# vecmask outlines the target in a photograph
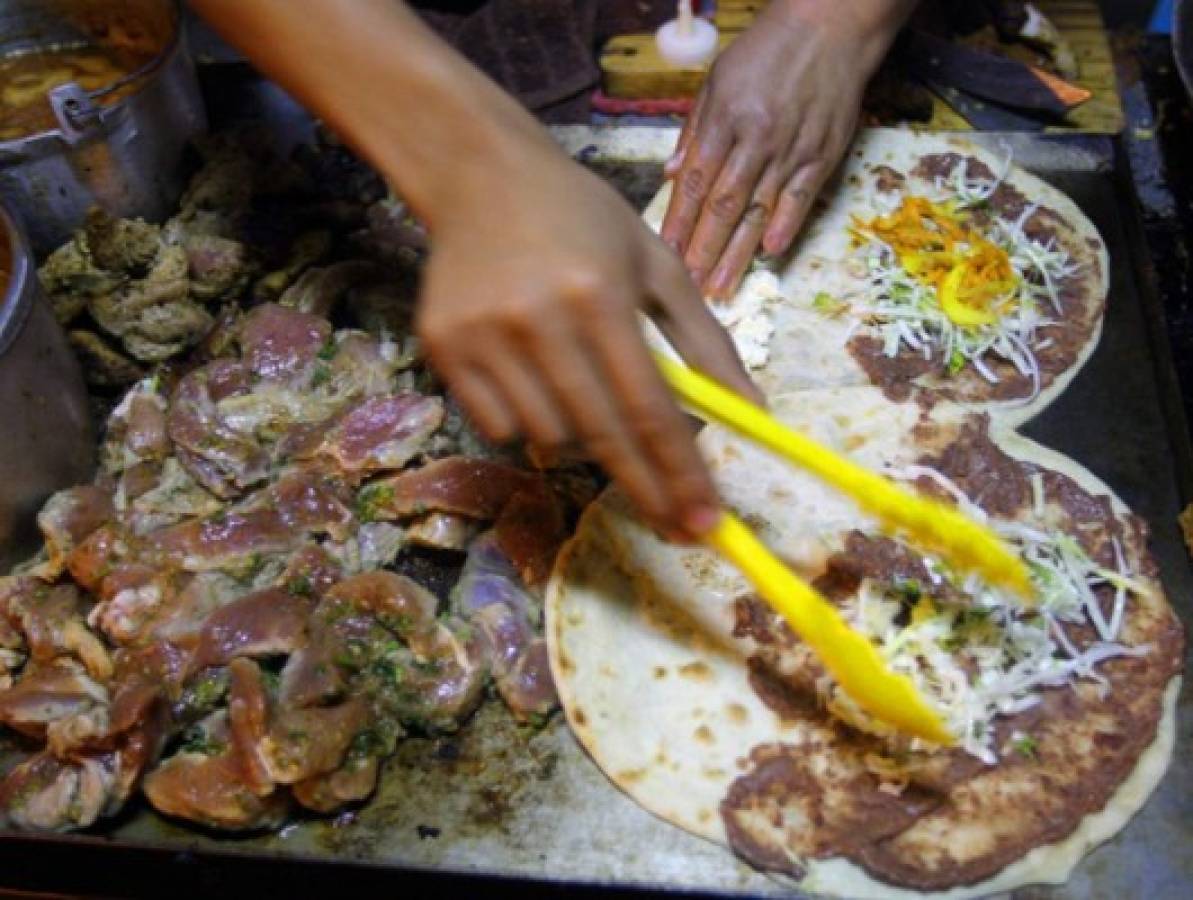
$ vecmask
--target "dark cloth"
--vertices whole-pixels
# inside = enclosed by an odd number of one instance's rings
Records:
[[[530,109],[540,113],[590,92],[600,80],[595,55],[598,0],[490,0],[483,2],[440,2],[414,4],[425,20],[447,41]]]

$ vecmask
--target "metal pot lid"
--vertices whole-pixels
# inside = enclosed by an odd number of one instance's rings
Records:
[[[1173,14],[1172,44],[1177,67],[1188,94],[1193,98],[1193,0],[1177,0]]]
[[[0,200],[0,241],[5,245],[7,253],[7,278],[0,286],[0,355],[4,354],[20,332],[31,307],[32,293],[28,288],[29,279],[36,277],[33,269],[31,252],[25,237],[23,227],[8,205]]]

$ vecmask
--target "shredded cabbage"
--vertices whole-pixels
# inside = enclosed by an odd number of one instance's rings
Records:
[[[923,694],[939,709],[964,750],[992,765],[1003,748],[994,747],[996,717],[1016,714],[1039,703],[1041,689],[1071,685],[1081,678],[1106,683],[1097,667],[1108,659],[1145,654],[1147,646],[1129,646],[1120,639],[1128,597],[1145,593],[1149,588],[1130,573],[1121,544],[1114,540],[1115,567],[1102,567],[1070,536],[1043,525],[989,519],[955,484],[931,467],[912,466],[892,474],[903,479],[931,478],[954,497],[962,510],[990,524],[1027,562],[1039,604],[1027,609],[1015,597],[973,575],[960,577],[934,557],[923,558],[934,586],[949,585],[944,593],[913,582],[884,583],[867,578],[841,610],[852,626],[872,639],[892,670],[908,675]],[[828,707],[841,718],[874,733],[894,738],[892,729],[870,718],[828,679],[824,685]],[[1081,648],[1066,628],[1092,625],[1097,637]],[[1114,588],[1113,601],[1107,610],[1095,591],[1103,587]],[[1038,481],[1036,507],[1044,507],[1044,484]],[[928,746],[916,740],[913,749]]]
[[[1018,402],[1030,402],[1041,390],[1041,375],[1036,353],[1053,343],[1040,332],[1056,324],[1063,313],[1059,285],[1080,271],[1065,249],[1052,238],[1043,243],[1030,238],[1023,229],[1038,207],[1029,205],[1014,222],[995,217],[986,238],[1005,255],[1014,276],[1004,290],[1002,281],[985,285],[999,295],[985,304],[998,315],[974,316],[972,324],[959,324],[943,307],[940,287],[909,271],[908,257],[921,254],[900,254],[870,229],[858,228],[853,232],[866,267],[868,287],[864,298],[851,304],[853,316],[876,327],[886,356],[895,357],[903,345],[930,360],[937,353],[949,374],[956,374],[968,364],[987,382],[998,383],[999,377],[990,364],[995,358],[1005,361],[1030,380],[1031,392]],[[938,198],[926,198],[961,217],[986,204],[1010,171],[1011,159],[1009,152],[1000,171],[994,179],[971,178],[963,158],[946,177],[937,179]]]

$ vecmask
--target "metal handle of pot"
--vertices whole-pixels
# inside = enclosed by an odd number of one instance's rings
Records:
[[[103,88],[88,92],[75,82],[70,82],[51,89],[47,96],[62,135],[68,143],[75,144],[87,138],[100,124],[101,108],[98,101],[150,74],[161,65],[168,54],[163,51],[132,72],[125,75]]]

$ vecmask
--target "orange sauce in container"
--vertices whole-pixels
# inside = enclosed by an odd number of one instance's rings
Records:
[[[54,88],[73,81],[87,92],[102,90],[143,66],[153,57],[142,48],[122,47],[60,47],[17,53],[0,58],[0,141],[9,141],[56,128],[57,124],[46,94]],[[103,97],[98,102],[108,104],[116,102],[137,88],[133,82]]]

